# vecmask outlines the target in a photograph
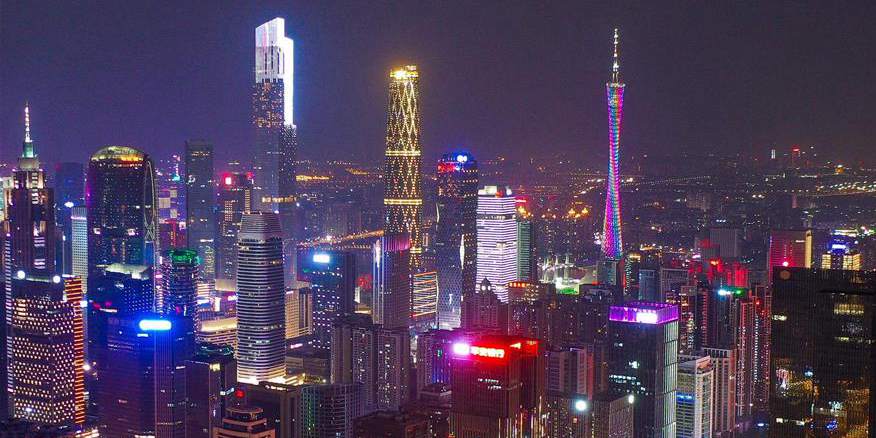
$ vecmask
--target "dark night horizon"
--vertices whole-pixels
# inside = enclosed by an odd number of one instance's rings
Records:
[[[423,94],[423,141],[427,166],[443,152],[462,147],[485,159],[498,155],[527,157],[554,151],[578,154],[585,163],[605,154],[605,83],[609,75],[611,28],[621,28],[621,71],[627,86],[623,141],[624,153],[755,153],[764,158],[772,146],[784,152],[795,144],[812,145],[850,163],[872,162],[875,84],[869,77],[874,68],[873,3],[754,5],[727,3],[706,8],[699,3],[626,4],[534,3],[466,3],[269,2],[246,7],[234,2],[75,3],[6,1],[0,7],[0,158],[9,163],[21,152],[24,101],[30,101],[34,138],[41,158],[47,162],[84,161],[103,144],[133,145],[158,158],[181,152],[185,139],[204,138],[214,142],[219,160],[251,155],[250,96],[253,77],[253,30],[276,15],[286,19],[289,36],[295,40],[295,112],[301,140],[299,159],[353,158],[378,162],[384,150],[386,77],[391,68],[408,63],[419,65]]]

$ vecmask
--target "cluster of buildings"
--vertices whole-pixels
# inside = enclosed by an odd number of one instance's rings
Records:
[[[2,236],[3,334],[0,338],[0,436],[115,437],[353,438],[542,437],[596,438],[792,436],[869,436],[875,404],[872,399],[873,327],[876,275],[863,269],[855,235],[840,232],[824,240],[811,229],[774,229],[765,243],[763,263],[744,251],[745,232],[732,226],[706,226],[689,252],[630,243],[623,233],[619,148],[625,85],[620,78],[617,30],[611,78],[606,85],[609,117],[609,161],[603,222],[595,234],[588,204],[575,204],[567,211],[532,214],[531,197],[482,176],[474,155],[465,151],[447,152],[428,176],[423,173],[419,69],[409,65],[390,71],[380,230],[353,227],[347,214],[331,227],[355,232],[315,239],[308,233],[307,189],[298,185],[318,177],[296,178],[298,128],[293,122],[293,45],[279,17],[257,28],[252,123],[257,154],[249,172],[238,166],[217,172],[212,143],[201,140],[186,141],[183,154],[157,166],[145,152],[130,146],[106,146],[93,153],[87,165],[57,165],[52,186],[40,163],[26,107],[23,151],[15,169],[3,184]],[[538,255],[544,236],[564,249],[583,247],[593,235],[597,256]]]

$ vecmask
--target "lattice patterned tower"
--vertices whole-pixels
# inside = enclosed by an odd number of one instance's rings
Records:
[[[623,97],[625,85],[620,78],[619,69],[618,46],[619,41],[618,30],[615,28],[612,74],[610,81],[606,83],[606,89],[608,105],[609,139],[609,163],[608,167],[606,197],[602,245],[602,254],[605,259],[617,260],[621,258],[623,246],[622,242],[619,179],[619,163],[620,133],[623,109]]]
[[[419,73],[413,64],[395,70],[390,73],[384,178],[385,233],[408,233],[411,238],[411,269],[415,271],[421,266],[422,243],[421,220],[423,199],[422,195],[421,144],[420,138],[421,126],[419,99]]]

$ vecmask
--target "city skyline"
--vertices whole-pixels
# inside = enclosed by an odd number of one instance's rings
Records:
[[[318,8],[304,4],[268,5],[256,12],[234,8],[206,8],[194,2],[172,17],[157,8],[136,14],[106,3],[40,16],[14,4],[4,8],[0,49],[3,59],[17,59],[0,70],[0,95],[13,104],[0,109],[0,160],[11,162],[20,139],[21,105],[31,101],[36,135],[45,151],[56,160],[84,161],[88,151],[106,144],[130,144],[160,158],[189,138],[205,138],[216,143],[218,159],[225,160],[252,147],[247,131],[248,112],[234,103],[247,97],[251,85],[252,28],[274,17],[285,17],[287,32],[296,42],[296,122],[301,128],[301,158],[344,157],[371,159],[381,154],[382,77],[391,66],[417,63],[432,78],[423,85],[424,157],[431,162],[449,148],[464,147],[483,157],[498,155],[507,147],[513,154],[534,155],[544,147],[567,153],[604,154],[604,120],[598,79],[604,81],[605,34],[619,26],[624,34],[628,81],[635,84],[625,144],[629,154],[687,152],[756,152],[764,158],[772,147],[784,150],[795,144],[838,150],[846,163],[865,159],[872,135],[864,105],[872,87],[862,76],[870,69],[872,30],[864,26],[867,8],[853,15],[850,8],[823,11],[831,19],[817,20],[814,6],[721,6],[705,12],[656,5],[640,8],[594,5],[579,9],[560,3],[548,6],[518,5],[500,13],[480,5],[461,8],[398,6],[371,9],[337,3]],[[425,17],[430,13],[454,23],[464,27],[455,35]],[[93,30],[82,33],[61,18],[70,14]],[[179,48],[158,48],[169,38],[188,42]],[[126,89],[139,90],[136,98],[111,99]],[[518,26],[526,26],[537,38],[511,34]],[[835,77],[846,78],[826,89],[818,84]],[[157,70],[174,63],[185,68],[173,73]],[[811,75],[787,75],[803,67],[813,70]],[[351,31],[375,37],[350,40]],[[151,19],[166,23],[154,29],[146,25]],[[32,53],[47,53],[47,62],[41,62]],[[40,32],[24,23],[42,23]],[[31,75],[13,74],[24,67]],[[107,47],[95,51],[98,40]],[[113,68],[97,68],[108,61]]]

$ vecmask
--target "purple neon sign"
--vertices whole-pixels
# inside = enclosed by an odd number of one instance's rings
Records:
[[[678,306],[663,303],[633,302],[625,306],[611,306],[609,310],[609,320],[612,321],[637,323],[655,325],[678,320],[679,316]]]

